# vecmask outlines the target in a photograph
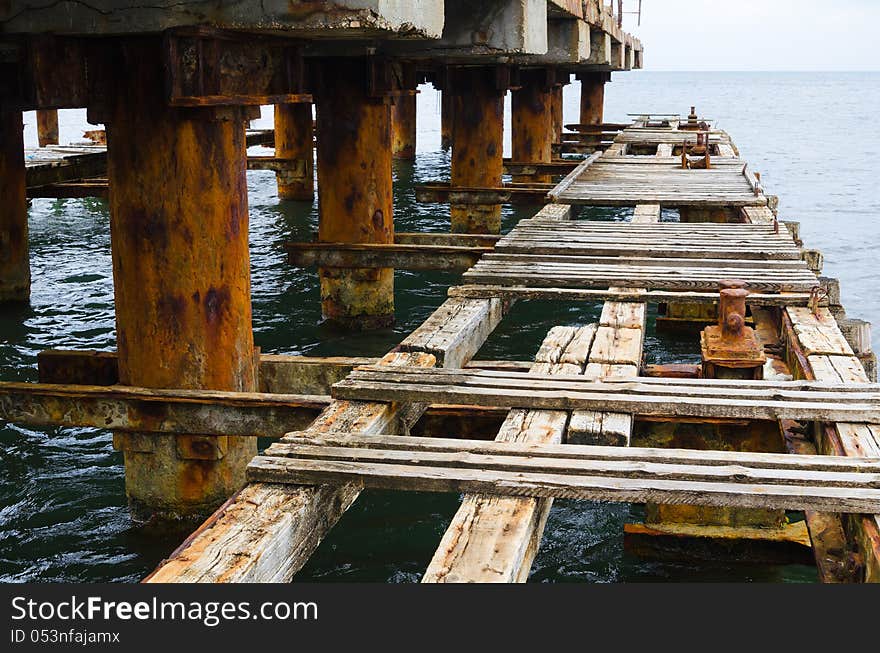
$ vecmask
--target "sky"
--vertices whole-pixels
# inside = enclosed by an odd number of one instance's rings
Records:
[[[702,70],[851,71],[880,71],[880,0],[642,0],[641,27],[636,26],[636,16],[625,16],[625,29],[639,37],[645,46],[645,70]],[[639,0],[624,0],[624,11],[636,11]]]

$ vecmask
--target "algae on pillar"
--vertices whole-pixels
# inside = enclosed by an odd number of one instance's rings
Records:
[[[279,199],[287,200],[312,201],[314,197],[314,162],[313,145],[314,141],[312,103],[275,104],[274,124],[275,128],[275,158],[303,161],[301,165],[296,166],[296,175],[286,170],[276,172]]]
[[[512,91],[512,161],[527,163],[549,163],[551,159],[551,147],[553,140],[552,92],[553,86],[553,73],[547,69],[521,69],[519,88]],[[514,182],[551,182],[551,175],[522,175],[513,177]]]
[[[488,187],[497,188],[501,186],[503,167],[503,131],[504,97],[507,85],[503,69],[496,67],[459,67],[451,70],[448,81],[453,99],[453,137],[451,175],[451,187]],[[495,234],[500,233],[501,221],[501,205],[451,204],[451,230],[457,233],[476,233]]]
[[[19,108],[6,106],[0,102],[0,302],[25,302],[29,301],[31,284],[28,243],[28,213],[27,206],[22,114]]]
[[[390,244],[394,242],[391,147],[391,110],[387,96],[370,93],[364,71],[368,64],[364,58],[324,58],[316,66],[318,72],[315,92],[317,116],[319,224],[318,235],[321,242]],[[392,268],[364,269],[320,268],[322,315],[327,320],[349,329],[369,329],[389,326],[394,321],[394,272]]]
[[[580,111],[579,123],[583,125],[601,125],[604,121],[604,91],[606,82],[610,81],[610,73],[600,72],[577,74],[577,79],[581,82]]]
[[[257,390],[256,361],[252,327],[246,172],[245,113],[241,108],[209,109],[177,109],[166,105],[158,40],[124,44],[121,48],[116,90],[107,117],[109,197],[120,384],[144,387],[223,390],[245,392]],[[205,517],[245,484],[245,466],[256,453],[256,439],[243,437],[116,433],[114,442],[124,453],[127,496],[135,519],[152,520]]]

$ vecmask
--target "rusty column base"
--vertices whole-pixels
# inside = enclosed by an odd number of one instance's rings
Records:
[[[38,139],[39,147],[45,147],[49,145],[55,145],[59,144],[59,129],[58,112],[55,108],[50,110],[37,110],[36,112]]]
[[[394,323],[394,276],[392,269],[333,269],[321,268],[320,279],[322,314],[325,320],[334,325],[348,330],[359,331],[386,328]]]
[[[412,93],[395,97],[392,109],[392,158],[399,160],[414,160],[416,155],[417,125],[417,97],[414,91]]]
[[[319,59],[316,65],[318,83],[316,88],[318,144],[319,242],[390,244],[394,242],[391,141],[391,107],[387,98],[370,94],[363,72],[366,64],[363,59],[338,58]],[[386,327],[394,321],[394,269],[359,269],[319,268],[323,319],[346,329],[363,330]]]
[[[472,205],[451,205],[451,233],[486,234],[499,234],[501,229],[501,205]]]
[[[290,172],[276,172],[278,195],[281,200],[304,201],[312,202],[314,198],[314,181],[313,126],[312,105],[307,103],[275,105],[275,158],[300,159],[305,162],[303,177],[293,177]]]
[[[494,67],[464,67],[449,69],[449,82],[453,100],[453,142],[451,168],[451,187],[468,188],[491,187],[496,188],[501,186],[503,167],[503,128],[505,85],[499,83],[497,71]],[[451,231],[458,233],[500,234],[501,218],[501,205],[452,205],[451,207]]]
[[[604,91],[606,82],[610,81],[610,73],[597,72],[577,74],[577,78],[581,83],[580,108],[579,123],[585,125],[598,125],[604,123]]]
[[[30,275],[28,241],[28,219],[23,138],[23,124],[21,111],[16,108],[5,109],[0,105],[0,302],[28,302],[30,295],[31,279]]]

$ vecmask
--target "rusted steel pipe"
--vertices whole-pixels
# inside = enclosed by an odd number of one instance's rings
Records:
[[[453,145],[451,169],[451,186],[456,187],[501,187],[503,167],[503,123],[505,90],[499,89],[494,68],[489,67],[455,68],[454,73],[450,75],[453,100]],[[451,204],[451,230],[457,233],[500,233],[501,221],[501,205],[461,205]]]
[[[412,92],[394,97],[392,109],[392,158],[400,160],[414,160],[416,151],[417,129],[417,95]]]
[[[237,110],[181,109],[166,106],[158,39],[121,45],[120,68],[107,122],[109,195],[120,383],[140,387],[256,391],[257,385],[251,309],[244,111]],[[254,439],[234,437],[152,436],[124,433],[113,438],[125,456],[126,490],[133,515],[138,519],[204,517],[245,484],[245,466],[257,451]]]
[[[294,177],[285,171],[276,172],[279,198],[285,200],[312,201],[314,197],[313,143],[314,139],[312,107],[311,103],[275,104],[274,124],[275,128],[275,157],[281,159],[299,159],[305,162],[305,173],[303,177]]]
[[[363,72],[366,65],[363,59],[329,58],[317,63],[318,81],[316,92],[318,147],[319,242],[394,243],[391,153],[391,109],[386,97],[369,97]],[[394,318],[393,268],[337,269],[320,269],[322,313],[325,319],[350,329],[372,329],[389,326]]]
[[[543,69],[523,69],[520,73],[520,87],[512,92],[512,160],[519,162],[549,163],[551,159],[551,146],[553,141],[552,86],[547,83],[547,71]],[[513,177],[514,182],[551,182],[551,175],[517,175]]]
[[[453,118],[453,104],[452,95],[447,89],[441,90],[441,149],[445,150],[449,150],[452,146]]]
[[[19,108],[0,106],[0,302],[25,302],[29,300],[31,283],[28,244],[28,214],[27,207],[22,114]]]
[[[57,145],[59,142],[59,131],[58,112],[55,108],[50,110],[36,110],[38,141],[40,147],[44,147],[48,145]]]
[[[604,121],[604,95],[605,83],[610,80],[610,73],[582,73],[577,75],[577,79],[581,81],[580,110],[580,118],[579,123],[583,125],[601,125]]]
[[[564,117],[563,113],[564,101],[564,84],[557,84],[552,87],[551,102],[552,138],[552,142],[557,143],[561,142],[564,126]]]

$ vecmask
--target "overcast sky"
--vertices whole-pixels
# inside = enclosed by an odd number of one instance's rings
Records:
[[[625,28],[639,36],[645,47],[645,69],[657,70],[880,70],[880,0],[642,0],[642,25],[637,28],[634,16],[626,16]],[[624,0],[624,11],[637,10],[638,0]]]

